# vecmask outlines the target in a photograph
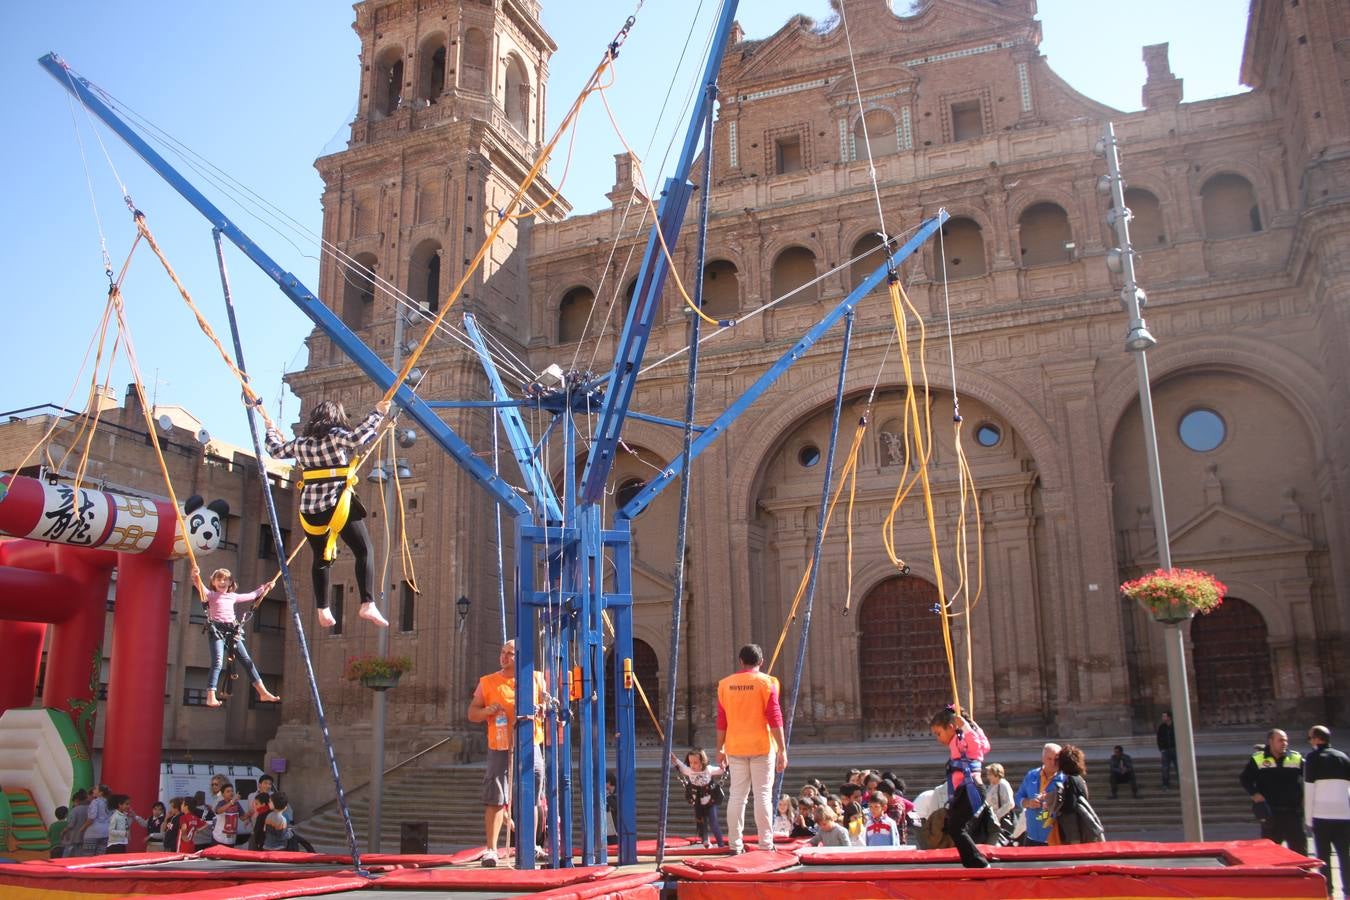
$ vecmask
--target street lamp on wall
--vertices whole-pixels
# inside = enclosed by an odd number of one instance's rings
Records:
[[[467,596],[461,595],[458,599],[455,604],[457,616],[457,631],[462,631],[465,625],[470,610],[471,602]]]

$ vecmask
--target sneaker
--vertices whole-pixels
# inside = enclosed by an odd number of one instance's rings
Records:
[[[481,866],[491,868],[497,866],[499,857],[497,851],[488,849],[481,855],[479,860]]]
[[[772,844],[764,845],[766,844],[759,844],[757,847],[758,850],[768,852],[774,852],[776,847]]]
[[[731,855],[740,855],[745,853],[745,849],[743,845],[732,845],[730,849]]]
[[[712,846],[712,841],[706,838],[702,843],[703,849],[710,849]]]

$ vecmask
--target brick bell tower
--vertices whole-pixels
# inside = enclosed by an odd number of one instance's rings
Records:
[[[359,98],[347,148],[315,162],[324,183],[320,296],[368,345],[394,367],[395,313],[408,314],[403,334],[404,354],[420,342],[430,314],[442,307],[544,144],[547,63],[556,45],[543,29],[537,0],[364,0],[355,4],[354,28],[361,40]],[[471,749],[481,729],[470,729],[464,715],[477,676],[495,666],[500,639],[494,505],[441,449],[423,436],[397,453],[413,473],[400,484],[410,553],[420,594],[406,588],[395,525],[391,567],[383,604],[390,626],[389,654],[412,656],[413,670],[389,696],[387,762],[392,764],[444,736],[464,734]],[[356,617],[357,586],[349,552],[341,551],[333,573],[334,590],[343,590],[347,615],[340,634],[321,631],[313,619],[308,550],[297,557],[295,583],[309,616],[313,658],[344,771],[353,784],[362,780],[370,753],[370,692],[341,678],[347,659],[375,652],[375,630]],[[462,328],[462,312],[474,311],[485,328],[524,358],[530,318],[525,260],[531,220],[509,223],[457,298],[445,324]],[[380,392],[317,330],[308,338],[309,364],[289,381],[302,403],[298,423],[320,399],[341,399],[355,421],[379,399]],[[436,337],[418,361],[423,399],[482,398],[489,390],[476,356],[445,334]],[[285,670],[287,683],[296,686],[283,707],[283,725],[269,750],[272,755],[300,760],[317,736],[314,714],[302,689],[303,665],[291,642]],[[375,551],[377,592],[387,533],[379,486],[363,480],[361,488]],[[491,448],[493,422],[487,413],[447,411],[445,419],[474,449]],[[287,774],[289,786],[309,808],[332,797],[332,782],[317,766]],[[526,210],[543,205],[555,189],[541,177],[524,200]],[[563,218],[571,208],[560,198],[536,216],[545,222]],[[512,526],[505,522],[506,572],[511,572]],[[458,597],[470,599],[469,614],[461,618],[455,607]]]

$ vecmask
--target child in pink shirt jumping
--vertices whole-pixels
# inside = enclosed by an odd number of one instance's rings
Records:
[[[218,707],[222,705],[217,696],[216,686],[222,670],[227,641],[231,646],[235,655],[249,671],[253,685],[261,702],[277,702],[281,699],[267,689],[247,650],[242,627],[236,613],[236,606],[258,602],[275,586],[275,581],[266,582],[253,592],[245,594],[236,593],[236,584],[229,569],[216,569],[211,576],[209,589],[201,582],[199,569],[193,567],[192,577],[206,607],[208,620],[207,629],[211,642],[211,667],[208,679],[208,688],[205,706]]]
[[[984,801],[980,789],[982,760],[990,748],[989,740],[977,724],[962,717],[953,706],[948,706],[934,715],[930,722],[931,731],[937,740],[948,747],[950,754],[947,764],[947,813],[944,831],[952,838],[964,867],[981,868],[990,866],[989,861],[979,849],[969,832],[969,827]]]

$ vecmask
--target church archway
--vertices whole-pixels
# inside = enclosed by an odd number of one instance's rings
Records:
[[[1195,617],[1191,625],[1191,637],[1198,701],[1196,718],[1201,726],[1250,725],[1268,725],[1274,717],[1274,690],[1267,625],[1261,613],[1252,605],[1238,598],[1227,597],[1219,608],[1207,615]]]
[[[889,738],[928,735],[931,715],[951,700],[940,621],[933,609],[940,596],[931,582],[912,576],[893,576],[876,584],[865,597],[858,614],[862,627],[859,637],[859,670],[862,726],[864,738]]]

